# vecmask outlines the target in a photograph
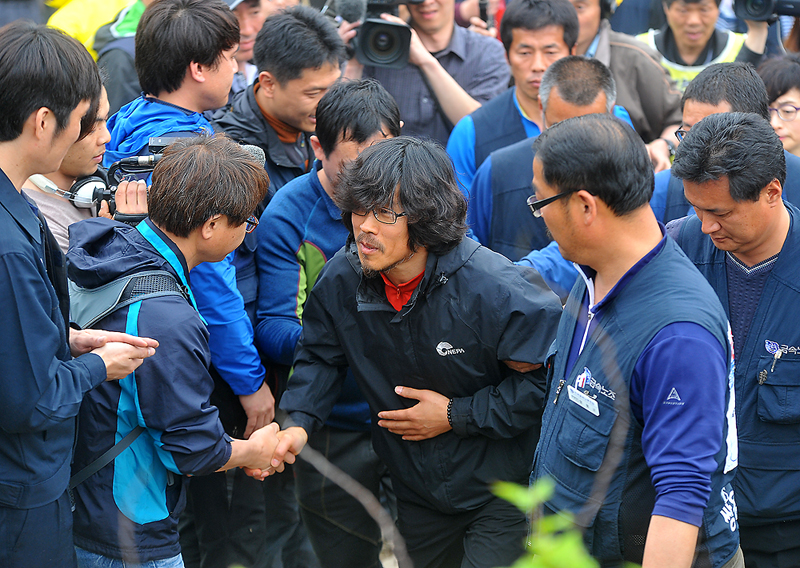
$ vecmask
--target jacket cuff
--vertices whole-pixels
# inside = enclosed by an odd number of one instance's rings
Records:
[[[452,398],[451,415],[453,432],[458,436],[462,438],[465,438],[469,436],[467,429],[470,418],[470,398]]]
[[[78,359],[86,368],[89,374],[90,380],[90,389],[92,389],[103,383],[107,378],[107,372],[105,364],[103,360],[99,355],[92,353],[86,353],[79,356]]]
[[[303,428],[309,435],[313,432],[318,429],[317,425],[318,421],[312,416],[300,411],[294,411],[289,413],[288,417],[283,422],[280,429],[284,429],[297,426]]]

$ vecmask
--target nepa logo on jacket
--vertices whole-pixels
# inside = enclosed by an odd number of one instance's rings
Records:
[[[441,356],[445,356],[452,355],[461,354],[465,353],[465,350],[461,348],[455,348],[447,342],[440,342],[436,347],[437,353]]]

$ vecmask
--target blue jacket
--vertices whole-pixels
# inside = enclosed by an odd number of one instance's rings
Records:
[[[342,249],[326,264],[305,306],[302,337],[296,354],[294,371],[281,404],[296,424],[311,432],[327,418],[349,366],[370,407],[373,422],[372,437],[375,451],[389,468],[397,498],[449,514],[477,509],[492,498],[487,484],[499,479],[521,483],[527,478],[540,425],[543,369],[522,374],[511,370],[502,361],[543,362],[560,312],[560,304],[534,271],[513,266],[507,259],[465,238],[455,249],[441,256],[429,254],[424,276],[408,303],[398,312],[388,303],[383,280],[363,278],[355,245]],[[405,441],[376,424],[378,411],[411,407],[416,401],[400,397],[394,390],[397,385],[433,390],[452,399],[452,431],[418,442]]]
[[[650,515],[657,514],[700,526],[700,564],[719,568],[732,557],[739,545],[732,486],[736,455],[735,423],[733,415],[731,352],[727,320],[713,292],[669,236],[639,263],[597,305],[589,289],[589,305],[594,317],[586,318],[587,284],[579,278],[565,306],[556,339],[554,359],[550,362],[547,401],[532,479],[549,476],[557,482],[554,494],[544,505],[549,513],[567,511],[578,515],[590,553],[606,567],[629,561],[641,563]],[[697,329],[710,357],[717,352],[720,365],[695,367],[693,347],[698,341],[691,329]],[[602,493],[595,493],[606,469],[610,479]],[[677,327],[689,325],[688,334]],[[685,506],[696,503],[696,511]],[[679,333],[666,333],[671,328]]]
[[[208,325],[213,366],[237,395],[248,395],[257,391],[263,383],[266,372],[253,342],[253,324],[245,306],[249,303],[254,309],[257,290],[257,280],[253,252],[254,238],[250,237],[235,251],[219,263],[203,263],[194,268],[191,275],[198,306]],[[125,106],[109,120],[108,126],[112,137],[107,147],[103,163],[110,164],[121,158],[139,154],[148,144],[149,138],[185,132],[213,134],[212,126],[201,114],[143,96]]]
[[[110,118],[107,125],[112,138],[106,145],[106,150],[102,164],[107,168],[120,159],[139,154],[149,143],[150,138],[178,132],[191,132],[213,134],[213,129],[203,115],[142,95],[126,105]]]
[[[744,345],[737,345],[735,382],[739,443],[739,467],[735,481],[736,495],[741,522],[748,525],[800,519],[800,329],[797,324],[800,314],[800,210],[787,203],[791,219],[791,227],[776,263],[767,279]],[[709,282],[728,313],[726,253],[716,248],[710,238],[701,232],[699,219],[693,215],[683,223],[677,241]]]
[[[102,359],[94,354],[85,354],[73,360],[68,344],[67,330],[58,297],[45,269],[47,262],[44,249],[45,232],[30,204],[16,189],[4,173],[0,171],[0,270],[0,308],[3,314],[3,324],[0,328],[0,507],[28,509],[48,504],[62,496],[68,484],[77,415],[84,395],[106,379],[106,370]],[[56,247],[56,262],[63,264],[63,256]]]
[[[341,212],[319,182],[318,171],[321,164],[317,162],[312,171],[288,183],[272,200],[261,217],[256,233],[258,238],[257,259],[260,279],[256,334],[256,341],[260,350],[273,360],[289,367],[302,332],[302,319],[306,301],[324,265],[347,241],[348,232],[342,221]],[[340,394],[326,422],[335,427],[353,430],[368,430],[370,419],[367,402],[359,391],[351,372],[348,373]]]
[[[270,179],[269,195],[271,196],[286,183],[308,171],[295,165],[288,156],[284,147],[277,134],[264,117],[256,101],[254,87],[250,87],[234,95],[231,105],[217,111],[213,117],[214,129],[223,131],[236,142],[259,146],[264,150],[266,158],[265,167]],[[309,140],[309,134],[303,132],[309,169],[314,160],[313,152]]]
[[[176,523],[185,503],[185,474],[201,475],[216,471],[229,460],[232,446],[219,421],[217,409],[208,403],[214,385],[208,370],[211,358],[208,346],[208,332],[191,299],[173,295],[139,300],[110,314],[96,324],[99,328],[152,337],[161,343],[154,356],[147,359],[135,372],[120,381],[106,382],[89,394],[81,407],[79,432],[72,471],[80,471],[140,424],[147,429],[110,464],[75,488],[74,536],[76,545],[93,552],[114,558],[135,557],[139,563],[174,556],[180,552]],[[71,244],[68,254],[68,277],[82,288],[94,289],[125,275],[150,270],[166,270],[185,285],[188,281],[185,260],[177,247],[147,219],[134,228],[99,217],[71,226]]]

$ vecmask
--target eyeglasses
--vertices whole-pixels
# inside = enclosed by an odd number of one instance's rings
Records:
[[[689,131],[682,128],[678,128],[674,133],[675,137],[679,140],[677,141],[682,141],[684,137],[688,134]]]
[[[786,103],[777,108],[769,107],[770,117],[771,117],[773,113],[777,113],[778,117],[785,122],[789,122],[795,120],[797,113],[800,108],[793,105]]]
[[[531,211],[534,217],[539,218],[543,215],[541,209],[545,206],[555,201],[571,194],[579,190],[575,189],[571,190],[568,190],[545,199],[537,200],[535,195],[530,196],[527,200],[527,204]]]
[[[251,233],[258,226],[259,222],[258,218],[254,215],[252,215],[247,218],[246,223],[246,233]]]
[[[408,216],[407,212],[398,213],[389,208],[382,207],[384,208],[378,208],[371,210],[376,220],[383,224],[391,225],[395,224],[398,218]],[[369,213],[366,211],[352,211],[352,214],[361,217],[365,216]]]

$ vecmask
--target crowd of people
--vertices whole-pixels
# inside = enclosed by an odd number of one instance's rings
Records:
[[[42,26],[40,2],[0,1],[0,72],[0,301],[7,322],[0,334],[0,567],[370,568],[380,566],[392,551],[374,518],[352,494],[302,457],[312,447],[376,498],[395,521],[411,563],[418,568],[511,566],[523,553],[532,518],[568,514],[601,566],[775,568],[800,565],[800,367],[800,333],[792,317],[799,302],[800,136],[800,55],[785,53],[780,22],[745,21],[733,32],[727,0],[670,0],[656,6],[643,0],[423,0],[386,8],[378,21],[408,29],[408,62],[400,67],[363,60],[362,20],[347,22],[345,3],[307,6],[290,0],[70,0]],[[521,511],[490,491],[495,480],[531,484],[548,477],[555,490],[536,511]]]

